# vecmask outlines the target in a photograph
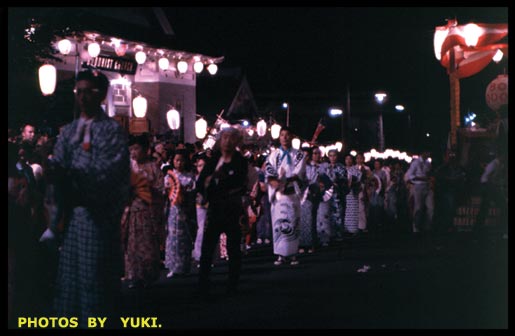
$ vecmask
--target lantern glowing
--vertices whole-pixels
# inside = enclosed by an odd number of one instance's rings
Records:
[[[163,57],[159,59],[158,64],[160,69],[163,70],[167,70],[169,66],[169,60],[167,58]]]
[[[278,139],[280,134],[281,126],[278,124],[276,123],[271,126],[271,135],[273,139]]]
[[[266,132],[267,125],[265,121],[261,119],[257,124],[257,128],[256,129],[258,136],[262,137],[263,136],[267,133]]]
[[[203,118],[199,118],[195,123],[195,133],[197,138],[202,139],[206,136],[207,130],[207,121]]]
[[[335,143],[335,146],[338,152],[340,152],[342,150],[343,146],[342,142],[339,141]]]
[[[53,94],[55,90],[56,84],[56,68],[52,65],[46,64],[39,67],[39,78],[40,88],[42,92],[45,96]]]
[[[293,148],[298,150],[299,149],[300,149],[301,140],[299,138],[295,138],[293,139],[292,140],[292,146]]]
[[[186,61],[182,61],[182,60],[177,63],[177,69],[179,72],[180,73],[186,73],[188,68],[188,63]]]
[[[211,64],[207,67],[208,72],[212,75],[215,75],[217,73],[218,67],[216,64],[213,63]]]
[[[58,42],[58,48],[61,54],[66,55],[68,55],[71,51],[72,44],[71,43],[68,39],[63,39]]]
[[[142,51],[138,51],[135,55],[136,62],[141,65],[142,64],[144,64],[146,60],[146,53]]]
[[[179,129],[180,125],[180,115],[178,111],[174,108],[172,108],[172,109],[168,111],[166,116],[167,118],[167,122],[170,128],[170,129],[175,130]]]
[[[93,58],[97,57],[100,53],[101,49],[99,44],[95,42],[94,43],[90,43],[88,46],[88,51],[89,55]]]
[[[145,117],[147,109],[147,99],[140,95],[137,96],[137,97],[133,99],[133,104],[134,114],[136,117],[141,118]]]
[[[204,67],[204,64],[202,62],[198,61],[194,63],[193,67],[195,72],[197,73],[201,73]]]

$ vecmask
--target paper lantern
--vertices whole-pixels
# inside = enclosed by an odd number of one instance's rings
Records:
[[[179,72],[180,73],[186,73],[188,68],[188,63],[185,61],[179,61],[177,64],[177,69]]]
[[[197,138],[202,139],[206,136],[207,130],[207,121],[203,118],[201,118],[197,120],[195,124],[195,133]]]
[[[66,55],[67,55],[71,52],[72,44],[68,39],[63,39],[58,42],[58,48],[61,54]]]
[[[298,150],[299,149],[300,149],[301,140],[299,138],[295,138],[293,139],[292,140],[292,146],[293,148]]]
[[[39,67],[39,80],[40,88],[42,92],[45,96],[53,94],[55,90],[56,84],[56,68],[52,65],[46,64]]]
[[[167,112],[167,122],[170,128],[170,129],[175,130],[179,129],[180,125],[180,116],[179,112],[175,109],[172,109]]]
[[[141,118],[145,117],[147,109],[147,99],[143,97],[139,94],[137,97],[133,99],[133,103],[134,115],[139,118]]]
[[[508,104],[508,75],[500,75],[495,79],[487,86],[486,93],[486,100],[487,104],[492,110],[497,111],[504,105]]]
[[[88,51],[89,55],[93,58],[97,57],[100,53],[101,49],[99,44],[95,42],[94,43],[90,43],[88,46]]]
[[[142,51],[138,51],[135,55],[136,62],[141,65],[142,64],[144,64],[146,60],[146,53]]]
[[[280,134],[281,126],[278,124],[276,123],[271,126],[271,135],[273,139],[278,139]]]
[[[263,136],[267,133],[266,132],[267,125],[265,121],[261,119],[257,124],[257,129],[256,129],[258,136],[262,137]]]

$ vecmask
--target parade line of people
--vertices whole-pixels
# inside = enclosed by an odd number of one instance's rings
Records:
[[[296,149],[292,148],[293,130],[283,126],[280,132],[279,147],[266,156],[252,146],[244,146],[242,133],[234,127],[221,130],[214,148],[205,150],[200,143],[192,144],[174,143],[145,134],[128,136],[120,125],[106,115],[101,106],[108,89],[107,77],[97,71],[79,72],[74,92],[81,117],[62,127],[58,135],[37,132],[34,124],[23,125],[20,136],[9,140],[9,229],[8,268],[9,319],[49,310],[31,303],[34,297],[43,295],[42,304],[52,302],[55,316],[79,317],[82,322],[89,316],[110,316],[118,311],[121,281],[127,282],[129,289],[145,288],[155,283],[164,267],[168,278],[179,277],[198,267],[199,294],[206,299],[211,295],[210,275],[214,262],[223,258],[228,264],[227,295],[237,294],[243,256],[254,246],[270,245],[274,255],[272,262],[277,267],[302,263],[302,253],[310,254],[347,238],[364,235],[379,240],[384,232],[411,232],[415,234],[431,231],[446,232],[453,229],[453,219],[460,196],[470,181],[452,152],[447,152],[443,165],[433,170],[426,148],[408,165],[404,161],[389,159],[366,162],[363,153],[352,154],[330,150],[325,157],[318,146]],[[507,211],[500,189],[506,166],[506,156],[498,155],[482,176],[484,199],[495,202],[501,211]],[[484,222],[487,203],[481,206],[480,220]],[[57,259],[56,268],[44,261]],[[50,284],[54,290],[47,291],[43,284]]]

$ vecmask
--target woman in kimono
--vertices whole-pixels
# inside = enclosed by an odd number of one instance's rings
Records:
[[[283,127],[280,132],[279,140],[280,146],[278,149],[271,153],[267,160],[266,167],[266,180],[268,184],[268,194],[271,205],[271,210],[273,241],[273,251],[278,257],[274,264],[281,265],[287,258],[291,258],[291,265],[297,265],[298,261],[296,257],[299,247],[300,203],[302,196],[302,184],[305,180],[306,161],[303,152],[292,148],[292,141],[293,135],[289,128]]]
[[[338,160],[338,153],[336,149],[332,149],[328,151],[329,162],[321,164],[320,172],[328,176],[332,183],[334,191],[332,195],[330,206],[331,206],[331,239],[336,238],[336,240],[341,240],[343,232],[343,224],[345,212],[345,196],[348,190],[347,173],[345,168]]]
[[[169,195],[168,232],[166,244],[165,262],[165,266],[169,271],[166,277],[170,278],[176,275],[183,275],[190,273],[193,243],[190,228],[194,226],[188,221],[196,220],[195,193],[195,176],[191,173],[186,171],[186,160],[188,160],[188,156],[186,152],[182,150],[178,150],[173,156],[173,170],[168,171],[171,185]]]
[[[163,187],[163,175],[156,163],[151,160],[147,154],[149,147],[149,141],[146,134],[129,138],[129,149],[131,157],[131,198],[122,218],[122,244],[124,249],[125,271],[125,279],[129,281],[129,288],[144,287],[158,279],[160,271],[160,256],[158,232],[160,228],[159,211],[152,207],[154,203],[162,204],[161,200]]]
[[[344,221],[344,226],[346,231],[352,234],[358,233],[359,219],[359,196],[361,185],[362,172],[354,165],[353,155],[347,154],[345,157],[345,167],[347,172],[348,188],[348,192],[345,197],[346,197],[346,205]]]
[[[318,183],[321,152],[318,147],[313,147],[310,151],[306,167],[306,175],[307,181],[301,202],[300,238],[300,247],[299,252],[300,254],[304,253],[307,248],[307,253],[313,253],[317,242],[316,217],[320,196],[320,188]]]

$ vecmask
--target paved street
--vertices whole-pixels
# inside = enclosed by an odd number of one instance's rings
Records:
[[[393,328],[405,329],[462,328],[466,329],[507,328],[508,286],[508,240],[497,232],[491,232],[478,241],[465,231],[443,237],[429,239],[404,235],[387,238],[380,242],[371,242],[367,236],[351,239],[319,250],[313,255],[304,254],[300,258],[300,265],[294,266],[286,265],[274,266],[271,246],[254,246],[244,258],[239,293],[233,297],[225,297],[225,282],[228,274],[225,261],[218,262],[212,272],[214,302],[203,302],[196,296],[197,284],[197,273],[180,278],[166,279],[164,269],[160,280],[153,286],[144,290],[124,289],[124,306],[126,316],[155,316],[164,329],[332,329]]]

